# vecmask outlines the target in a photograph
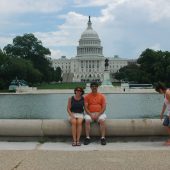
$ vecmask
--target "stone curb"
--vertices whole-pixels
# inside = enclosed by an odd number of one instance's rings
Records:
[[[0,119],[0,136],[71,136],[71,126],[68,120],[60,119]],[[106,136],[162,136],[167,135],[167,134],[163,126],[162,127],[162,122],[158,119],[108,119],[110,120],[106,120],[107,131],[106,132]],[[92,123],[91,128],[91,135],[96,136],[100,136],[100,131],[99,127],[97,123]],[[84,124],[83,126],[83,130],[82,135],[84,135],[85,134],[84,129]]]

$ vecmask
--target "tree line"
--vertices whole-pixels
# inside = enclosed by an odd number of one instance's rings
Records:
[[[4,89],[8,87],[11,81],[17,77],[18,79],[22,79],[28,82],[31,86],[37,83],[45,82],[49,82],[56,81],[54,82],[62,81],[61,74],[61,69],[59,66],[55,71],[50,60],[48,56],[52,54],[51,53],[49,49],[44,47],[43,46],[41,41],[36,38],[33,34],[25,34],[22,36],[17,36],[13,39],[13,43],[11,44],[6,45],[3,49],[2,51],[0,48],[0,89]]]
[[[155,51],[151,49],[146,49],[146,50],[142,52],[142,53],[137,60],[137,64],[131,64],[126,66],[122,68],[114,75],[117,80],[124,81],[132,82],[137,83],[149,83],[153,84],[158,82],[162,82],[168,85],[170,85],[170,52],[166,51],[164,52],[160,50],[161,51]]]

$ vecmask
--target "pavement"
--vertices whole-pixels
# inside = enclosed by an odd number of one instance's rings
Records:
[[[61,170],[106,170],[144,170],[170,170],[170,146],[166,146],[164,140],[153,141],[114,141],[108,142],[106,146],[102,146],[99,141],[95,141],[86,146],[84,145],[73,147],[70,141],[64,141],[50,142],[40,143],[35,141],[25,142],[14,142],[0,141],[0,170]]]
[[[5,92],[1,92],[0,95],[7,94],[13,95],[30,94],[73,94],[74,90],[75,89],[41,89],[33,90],[24,89],[20,90],[15,92],[17,93]],[[99,92],[106,94],[119,93],[127,94],[130,93],[158,93],[154,90],[156,89],[146,89],[136,88],[126,89],[126,91],[122,91],[124,90],[120,87],[116,87],[108,88],[110,87],[106,87],[102,88],[99,88]],[[87,93],[91,92],[90,87],[89,87],[85,89],[85,93]]]

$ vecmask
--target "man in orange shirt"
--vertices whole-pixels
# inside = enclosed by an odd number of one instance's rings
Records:
[[[85,125],[86,137],[84,141],[84,145],[88,145],[90,142],[90,123],[94,121],[96,121],[98,122],[100,126],[101,138],[101,143],[102,145],[106,145],[105,132],[106,127],[105,124],[106,114],[104,112],[106,108],[106,101],[105,96],[97,91],[98,89],[98,83],[96,82],[92,82],[90,85],[91,90],[92,92],[86,95],[85,98],[85,108],[86,114],[84,118],[85,118]]]

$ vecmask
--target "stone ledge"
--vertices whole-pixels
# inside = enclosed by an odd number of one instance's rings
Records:
[[[68,120],[58,119],[0,119],[0,136],[71,136],[71,126]],[[166,131],[163,126],[161,121],[158,119],[108,119],[107,121],[106,119],[107,131],[106,136],[163,136],[167,135]],[[91,130],[91,135],[96,136],[100,136],[100,134],[99,127],[97,123],[92,123]],[[84,124],[83,127],[83,135],[85,134],[84,129]]]

